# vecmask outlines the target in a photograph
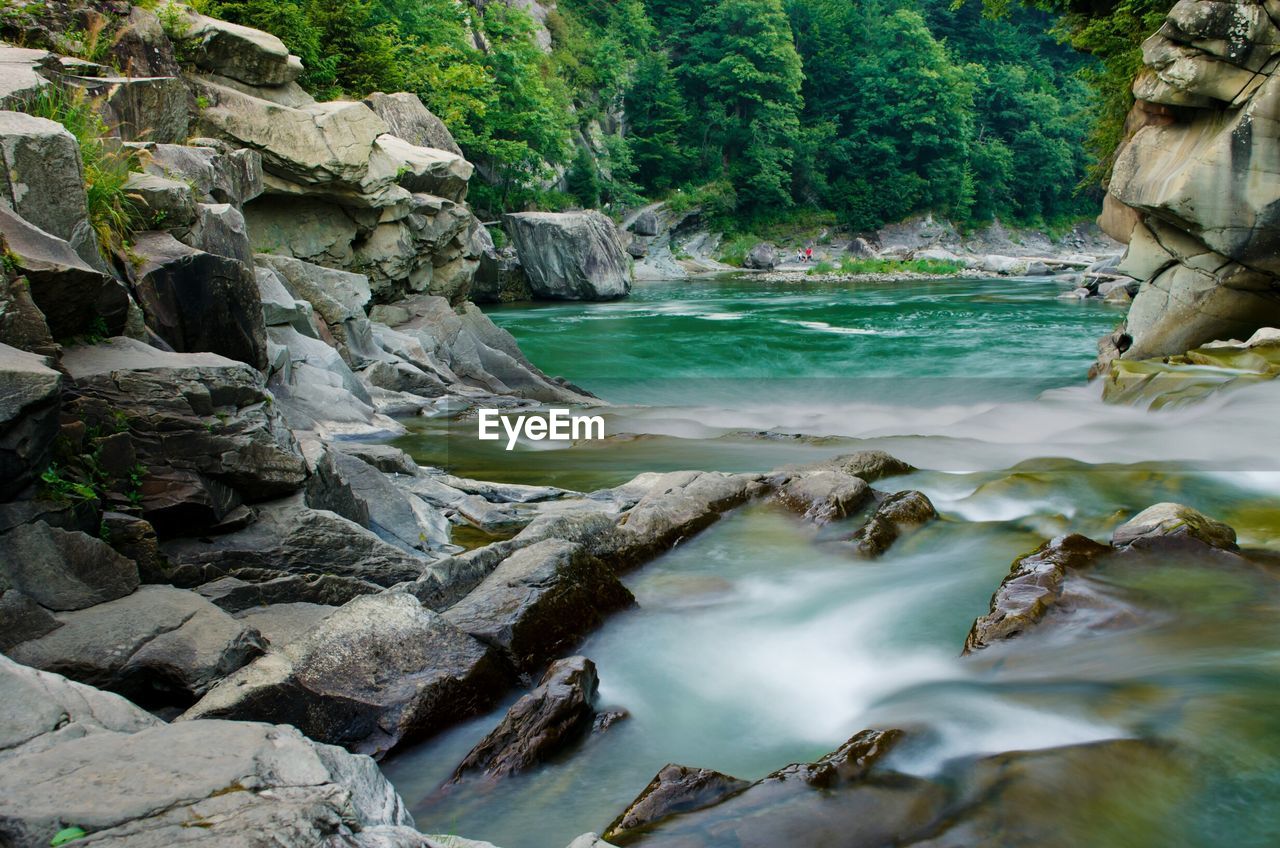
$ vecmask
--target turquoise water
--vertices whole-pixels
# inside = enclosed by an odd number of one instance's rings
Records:
[[[712,767],[747,779],[821,755],[864,727],[911,727],[920,741],[894,765],[925,776],[975,755],[1125,737],[1176,742],[1178,764],[1196,776],[1190,797],[1182,780],[1163,794],[1110,784],[1105,793],[1141,822],[1159,814],[1161,832],[1083,816],[1063,844],[1099,846],[1271,845],[1280,823],[1280,712],[1280,584],[1269,565],[1239,569],[1171,562],[1151,570],[1093,575],[1097,589],[1132,603],[1136,626],[1122,633],[1065,631],[1022,638],[1006,652],[960,660],[959,647],[1015,556],[1068,529],[1105,539],[1116,524],[1157,500],[1184,501],[1235,525],[1246,547],[1279,548],[1276,386],[1259,386],[1191,409],[1160,413],[1103,405],[1082,381],[1098,336],[1121,317],[1106,306],[1057,301],[1052,283],[959,280],[904,284],[809,286],[709,282],[644,285],[626,302],[503,307],[490,312],[543,370],[565,376],[609,401],[607,440],[571,445],[524,444],[511,454],[476,440],[469,419],[423,421],[401,442],[422,460],[472,476],[590,488],[616,484],[642,471],[681,468],[760,471],[867,447],[882,447],[923,469],[880,487],[922,489],[944,516],[873,562],[852,562],[822,534],[768,502],[742,508],[625,579],[640,603],[611,619],[579,649],[599,665],[602,706],[626,708],[632,716],[541,768],[493,787],[440,794],[439,783],[502,715],[500,709],[391,759],[384,767],[426,831],[459,833],[510,848],[558,848],[583,831],[603,829],[667,762]],[[784,848],[812,845],[801,831]]]

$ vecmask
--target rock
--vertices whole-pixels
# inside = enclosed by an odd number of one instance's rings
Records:
[[[428,562],[387,543],[355,522],[331,512],[307,508],[297,497],[258,506],[256,520],[242,530],[204,539],[174,539],[163,546],[172,570],[171,579],[193,586],[227,575],[254,582],[263,582],[287,575],[308,575],[350,578],[385,587],[420,578]]]
[[[292,724],[317,741],[327,741],[356,751],[382,755],[401,742],[424,737],[486,708],[506,686],[507,676],[492,650],[420,605],[411,595],[393,592],[354,599],[300,638],[263,656],[219,684],[183,716],[183,720],[218,717]]]
[[[128,15],[108,49],[108,54],[111,66],[119,69],[129,77],[177,77],[181,70],[174,52],[173,44],[165,33],[157,15],[139,6],[131,6]]]
[[[1050,276],[1052,272],[1048,265],[1040,261],[1033,261],[1028,264],[1025,273],[1026,276]]]
[[[809,474],[792,478],[780,487],[775,496],[781,503],[819,525],[849,517],[855,513],[873,497],[870,487],[863,479],[836,470],[820,470]]]
[[[17,589],[51,611],[72,611],[124,597],[138,589],[139,576],[136,564],[117,553],[103,541],[80,532],[51,527],[42,520],[19,526],[0,537],[0,579],[10,588]]]
[[[22,276],[11,276],[7,273],[0,272],[0,343],[42,356],[56,356],[60,351],[60,347],[54,340],[43,313],[35,303],[31,293],[29,280]]]
[[[264,322],[268,328],[275,326],[287,326],[304,335],[315,336],[316,330],[312,323],[313,308],[309,302],[296,299],[280,277],[272,268],[258,265],[255,269],[255,278],[263,311]]]
[[[761,242],[757,244],[750,249],[743,260],[743,267],[749,269],[772,270],[779,264],[779,257],[777,251],[771,244]]]
[[[178,352],[211,352],[244,362],[259,370],[265,369],[267,363],[266,340],[261,302],[252,270],[240,261],[187,247],[166,232],[145,232],[137,235],[133,249],[142,260],[133,271],[134,287],[150,327]]]
[[[278,86],[294,81],[302,70],[301,62],[295,57],[291,57],[285,45],[272,34],[194,13],[187,13],[188,28],[179,40],[190,44],[191,58],[198,67],[253,86]]]
[[[585,657],[576,656],[554,662],[534,690],[520,698],[509,710],[501,722],[467,754],[455,771],[452,780],[456,782],[472,772],[482,772],[486,778],[497,779],[526,770],[575,742],[590,729],[595,712],[592,705],[598,685],[595,664]]]
[[[850,241],[846,248],[849,255],[855,258],[864,259],[876,258],[877,254],[875,250],[865,238],[860,237],[856,237]]]
[[[265,839],[292,845],[340,844],[360,848],[426,845],[396,793],[371,760],[307,740],[293,728],[225,721],[159,723],[120,699],[43,674],[38,680],[18,679],[24,712],[36,719],[24,732],[45,732],[37,740],[9,753],[0,783],[0,840],[17,848],[46,848],[69,821],[91,834],[91,841],[112,848],[159,848],[176,844],[265,846]],[[57,731],[43,729],[70,714],[74,723]],[[16,686],[7,681],[0,683],[10,695]],[[14,666],[16,676],[28,671]]]
[[[116,338],[107,343],[68,349],[61,362],[72,381],[66,411],[105,432],[117,432],[121,423],[126,424],[137,459],[148,468],[140,488],[142,514],[164,536],[218,524],[242,500],[259,500],[295,492],[307,477],[307,466],[264,389],[262,376],[248,365],[209,353],[167,353],[129,339]]]
[[[285,282],[292,294],[311,304],[315,311],[331,328],[339,331],[340,337],[345,335],[342,331],[350,322],[365,319],[364,307],[372,297],[368,279],[363,275],[315,265],[296,259],[280,256],[260,254],[254,257],[259,266],[271,269]]]
[[[526,671],[539,667],[599,626],[606,614],[634,603],[634,598],[606,565],[575,543],[550,538],[512,553],[478,586],[443,615],[449,622],[506,655],[517,669]]]
[[[185,183],[196,193],[196,200],[208,203],[229,203],[239,208],[260,195],[263,191],[262,162],[261,153],[252,149],[240,149],[224,154],[211,147],[187,146],[168,144],[137,145],[141,153],[143,170],[150,174]]]
[[[71,249],[86,263],[95,268],[102,267],[96,237],[89,223],[86,194],[78,143],[69,131],[56,122],[18,112],[0,112],[0,161],[3,165],[0,181],[0,199],[29,224],[71,245]]]
[[[1207,517],[1193,508],[1181,504],[1165,502],[1150,506],[1120,526],[1113,532],[1112,543],[1115,547],[1125,549],[1167,548],[1189,543],[1201,543],[1210,547],[1228,551],[1238,551],[1235,530],[1226,524]]]
[[[175,76],[141,77],[103,76],[99,77],[68,77],[66,82],[85,91],[87,97],[95,102],[106,123],[126,141],[147,141],[161,143],[182,143],[187,139],[189,122],[187,87],[183,80]]]
[[[54,337],[62,339],[93,332],[118,333],[125,325],[129,303],[128,294],[115,280],[84,260],[68,242],[29,224],[0,203],[0,244],[15,273],[24,276],[29,281],[31,298],[43,314]]]
[[[605,841],[598,835],[594,833],[587,833],[581,835],[573,840],[566,848],[615,848],[611,844]]]
[[[1067,574],[1091,568],[1099,557],[1105,555],[1111,549],[1080,535],[1072,534],[1055,538],[1031,553],[1017,559],[993,596],[988,614],[975,620],[966,639],[964,650],[966,654],[988,647],[996,642],[1016,637],[1039,623],[1053,606],[1062,599]]]
[[[182,236],[182,241],[192,247],[217,256],[232,259],[252,270],[254,266],[254,257],[249,238],[246,223],[241,213],[232,204],[214,204],[198,203],[196,218],[189,232]]]
[[[980,269],[989,273],[994,273],[1004,275],[1017,275],[1026,274],[1028,262],[1012,257],[992,254],[984,257],[979,265]]]
[[[384,182],[395,184],[415,193],[426,194],[456,202],[465,201],[468,182],[474,170],[473,166],[459,154],[413,144],[389,132],[376,138],[368,165],[368,172],[365,178],[366,189]]]
[[[951,251],[941,248],[934,247],[915,251],[912,258],[916,260],[965,264],[964,260],[958,255]]]
[[[163,583],[165,567],[157,535],[150,523],[138,517],[118,512],[107,511],[102,513],[99,532],[103,541],[110,545],[113,550],[135,563],[140,580],[144,583]]]
[[[442,120],[426,109],[417,95],[406,91],[392,94],[373,93],[363,100],[388,126],[392,134],[416,146],[443,150],[462,157],[463,153]]]
[[[35,640],[24,642],[7,651],[13,660],[119,693],[144,706],[188,705],[210,688],[216,681],[239,668],[264,649],[259,634],[192,592],[165,586],[143,586],[131,595],[77,611],[58,613],[59,628]]]
[[[604,832],[604,838],[612,840],[639,833],[645,828],[681,813],[710,807],[746,789],[752,783],[709,769],[687,767],[669,763],[662,768],[648,785],[627,808]]]
[[[877,557],[884,553],[903,534],[937,517],[937,513],[929,499],[919,491],[909,490],[890,495],[881,501],[874,514],[851,539],[859,555],[866,557]]]
[[[49,465],[53,440],[57,436],[62,384],[62,376],[47,365],[42,357],[0,343],[0,502],[11,499],[37,478]]]
[[[338,442],[330,445],[330,449],[356,458],[387,474],[400,474],[415,478],[419,473],[419,467],[411,456],[404,451],[389,444]]]
[[[409,552],[438,549],[449,544],[449,525],[443,514],[417,498],[407,495],[397,487],[379,470],[356,457],[335,451],[328,451],[318,463],[307,487],[307,504],[314,508],[331,510],[372,530],[386,541]]]
[[[149,173],[132,173],[123,187],[125,192],[132,198],[140,216],[154,229],[189,226],[197,219],[196,203],[192,188],[188,183]]]
[[[866,450],[837,456],[831,459],[800,466],[785,466],[770,473],[770,478],[780,483],[791,477],[802,476],[816,472],[828,471],[859,478],[870,483],[889,477],[912,473],[916,468],[880,450]]]
[[[635,219],[632,224],[631,229],[635,235],[643,237],[653,237],[658,235],[660,230],[658,218],[656,212],[652,210],[647,210],[640,213]]]
[[[525,212],[504,215],[504,225],[514,244],[534,297],[540,298],[578,300],[606,300],[627,296],[631,285],[631,261],[625,252],[612,221],[597,211],[572,213]]]
[[[246,626],[259,632],[271,648],[278,649],[300,638],[334,612],[337,607],[333,606],[303,602],[295,602],[255,607],[236,613],[233,617]]]
[[[48,51],[4,45],[0,45],[0,108],[13,109],[28,101],[51,83],[39,71],[44,68],[51,67],[56,60]]]
[[[50,612],[19,590],[9,588],[0,590],[0,652],[6,652],[15,645],[30,640],[37,639],[58,628],[61,624]]]
[[[671,547],[715,522],[722,513],[764,493],[765,488],[757,475],[710,472],[685,471],[665,474],[642,474],[621,488],[634,488],[644,492],[634,507],[630,509],[620,523],[621,541],[617,559],[611,559],[617,569],[631,566]]]

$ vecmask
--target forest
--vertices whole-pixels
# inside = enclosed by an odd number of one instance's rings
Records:
[[[444,120],[481,173],[470,199],[481,212],[578,207],[619,208],[653,198],[700,206],[729,230],[740,224],[826,212],[851,230],[869,230],[920,212],[938,213],[965,227],[992,221],[1050,227],[1097,213],[1100,180],[1130,104],[1129,85],[1141,61],[1139,45],[1171,4],[1166,0],[1128,0],[1103,6],[1040,0],[1038,8],[988,0],[562,0],[545,15],[551,49],[542,50],[527,12],[500,2],[457,3],[452,0],[207,0],[202,7],[213,15],[277,33],[306,64],[303,85],[323,99],[410,89]]]

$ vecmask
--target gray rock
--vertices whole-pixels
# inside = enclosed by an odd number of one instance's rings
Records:
[[[143,586],[131,595],[81,610],[56,614],[61,626],[38,639],[19,644],[7,652],[16,661],[122,694],[143,706],[189,705],[221,678],[238,669],[265,648],[259,634],[193,592],[166,586]]]
[[[485,643],[500,650],[519,670],[537,669],[601,624],[606,614],[634,603],[634,597],[618,580],[612,571],[578,544],[550,538],[517,551],[506,558],[484,581],[443,615],[448,621]]]
[[[1139,549],[1168,547],[1197,542],[1215,548],[1228,551],[1238,550],[1235,530],[1228,525],[1210,518],[1189,506],[1166,502],[1150,506],[1120,526],[1113,532],[1112,543],[1115,547]]]
[[[29,224],[70,244],[73,251],[86,263],[96,268],[102,267],[96,238],[88,220],[87,201],[78,144],[74,136],[59,123],[17,112],[0,112],[0,161],[4,165],[0,174],[0,199]]]
[[[0,501],[9,500],[38,477],[50,463],[52,443],[57,434],[62,384],[62,375],[49,367],[43,358],[0,343]]]
[[[367,276],[315,265],[289,257],[260,254],[254,257],[257,264],[275,271],[283,280],[295,296],[311,304],[317,314],[332,328],[341,328],[346,322],[366,318],[364,308],[370,301],[372,295]]]
[[[199,203],[196,209],[196,218],[188,233],[183,236],[183,242],[194,248],[219,256],[235,260],[250,269],[254,267],[254,257],[245,221],[241,213],[230,203],[213,204]]]
[[[188,108],[188,91],[184,81],[176,76],[142,77],[106,76],[102,77],[70,77],[65,79],[69,84],[84,90],[87,97],[95,101],[107,124],[126,141],[150,141],[160,143],[182,143],[188,136],[189,117]]]
[[[912,466],[880,450],[866,450],[837,456],[831,459],[801,466],[786,466],[771,473],[771,479],[784,480],[792,476],[802,475],[822,471],[833,471],[860,478],[869,484],[888,477],[906,474],[917,470]]]
[[[199,67],[253,86],[277,86],[292,82],[302,71],[301,62],[295,57],[291,57],[285,45],[274,35],[258,30],[194,13],[187,12],[188,28],[179,40],[187,42],[194,62]]]
[[[1073,534],[1055,538],[1031,553],[1017,559],[993,596],[989,613],[975,620],[966,639],[964,650],[966,654],[988,647],[996,642],[1013,638],[1036,626],[1054,606],[1061,601],[1068,575],[1091,568],[1099,557],[1109,552],[1109,548],[1080,535]]]
[[[846,247],[847,252],[853,257],[867,259],[877,257],[876,251],[866,239],[861,237],[855,237]]]
[[[18,589],[0,589],[0,652],[7,651],[15,645],[28,640],[37,639],[58,628],[61,624],[50,612]],[[0,577],[0,584],[5,581]]]
[[[414,145],[448,151],[459,156],[464,155],[443,121],[426,109],[417,95],[406,92],[389,94],[373,93],[363,100],[390,128],[392,134]]]
[[[225,575],[196,586],[193,590],[227,612],[233,613],[269,605],[304,603],[328,606],[338,606],[363,595],[376,594],[385,588],[368,581],[329,574],[291,574],[270,570],[234,567],[226,570]],[[192,569],[180,565],[175,571],[175,580],[195,580],[214,573],[224,573],[208,569],[209,573],[192,577]],[[232,575],[243,575],[245,579]]]
[[[68,349],[61,362],[73,381],[67,411],[104,432],[116,432],[124,420],[136,455],[148,470],[142,483],[140,505],[145,516],[163,536],[178,528],[186,532],[218,524],[243,499],[254,500],[285,495],[299,488],[307,476],[306,464],[264,388],[262,375],[248,365],[212,353],[166,353],[133,340],[118,338],[104,344]]]
[[[858,555],[866,557],[878,557],[903,535],[937,517],[936,511],[927,497],[918,491],[910,490],[892,494],[881,501],[872,517],[850,538]]]
[[[102,512],[98,532],[114,551],[136,563],[140,580],[144,583],[163,583],[165,569],[157,535],[150,523],[136,516],[112,511]]]
[[[6,45],[0,45],[0,108],[12,109],[23,104],[50,84],[39,71],[52,68],[57,58],[47,51]]]
[[[648,785],[625,810],[604,832],[608,840],[624,837],[678,814],[711,806],[748,788],[751,783],[710,769],[687,767],[675,764],[668,764],[662,768]]]
[[[750,249],[743,260],[743,267],[750,269],[771,270],[780,262],[777,250],[770,244],[762,242],[757,244]]]
[[[664,551],[715,522],[722,513],[764,493],[766,489],[758,475],[714,472],[683,471],[664,474],[642,474],[620,489],[635,489],[640,498],[620,523],[619,551],[609,559],[617,567],[632,566]]]
[[[278,274],[269,267],[259,266],[255,268],[255,277],[263,310],[264,322],[268,328],[275,326],[289,326],[301,334],[314,337],[317,333],[312,323],[313,308],[309,302],[295,299]]]
[[[837,470],[820,470],[794,477],[780,486],[775,496],[779,502],[819,525],[849,517],[854,514],[872,498],[870,486],[862,479]]]
[[[607,300],[626,296],[630,292],[632,273],[631,264],[612,221],[597,211],[570,213],[524,212],[504,216],[504,225],[514,244],[534,297],[576,300]]]
[[[260,152],[250,149],[239,149],[224,154],[210,147],[163,144],[137,145],[142,154],[142,167],[147,173],[186,183],[197,193],[197,200],[209,203],[230,203],[238,208],[259,196],[263,192],[262,161]]]
[[[219,717],[293,724],[310,737],[381,756],[401,742],[430,735],[487,707],[507,685],[506,672],[490,648],[470,637],[405,593],[392,592],[356,599],[343,606],[301,638],[261,658],[225,680],[183,716],[184,720]]]
[[[18,590],[48,609],[60,611],[77,610],[123,597],[135,591],[140,583],[136,564],[117,553],[103,541],[80,532],[51,527],[42,520],[19,526],[0,537],[0,579],[10,587]]]
[[[265,369],[267,362],[265,327],[256,281],[251,268],[239,261],[188,247],[164,232],[146,232],[135,237],[134,250],[142,260],[133,271],[134,286],[149,327],[176,350],[182,352],[211,352],[244,362],[259,370]]]
[[[0,343],[43,356],[56,356],[61,350],[54,340],[43,313],[35,303],[31,293],[30,283],[25,277],[0,274]]]
[[[353,456],[387,474],[400,474],[415,478],[419,473],[419,467],[411,456],[404,451],[389,444],[376,444],[348,442],[336,442],[329,446],[330,450]]]
[[[334,612],[337,607],[333,606],[303,602],[294,602],[250,608],[234,614],[235,618],[247,626],[258,631],[272,649],[279,649],[304,635]]]
[[[132,199],[141,217],[154,229],[188,226],[196,220],[196,203],[191,186],[186,182],[156,175],[152,173],[133,173],[123,187]]]
[[[585,657],[576,656],[555,661],[544,675],[538,686],[515,703],[496,727],[467,754],[455,771],[452,780],[459,781],[471,773],[480,772],[488,779],[497,779],[524,771],[577,741],[590,729],[595,712],[592,705],[598,685],[595,664]]]
[[[653,237],[658,235],[660,230],[658,217],[655,211],[651,210],[647,210],[640,213],[632,223],[631,230],[635,235],[643,237]]]
[[[129,304],[128,294],[115,280],[82,258],[85,250],[77,253],[68,242],[36,227],[14,214],[7,205],[0,204],[0,238],[5,253],[17,272],[28,279],[32,299],[42,312],[54,337],[60,339],[100,331],[104,325],[108,333],[118,333],[125,325]]]
[[[397,487],[379,470],[356,457],[335,451],[328,451],[317,464],[306,491],[308,505],[317,509],[329,509],[374,531],[381,538],[409,552],[438,549],[449,544],[449,523],[439,511],[417,498],[407,495]]]
[[[157,15],[139,6],[132,6],[108,50],[111,67],[118,68],[130,77],[178,76],[181,70],[174,52],[173,44],[165,33]]]

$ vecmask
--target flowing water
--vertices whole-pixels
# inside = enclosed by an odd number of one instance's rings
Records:
[[[1118,522],[1158,500],[1183,501],[1235,526],[1245,547],[1278,548],[1277,384],[1255,385],[1187,409],[1158,412],[1104,405],[1083,378],[1097,338],[1122,317],[1104,304],[1056,301],[1057,286],[1042,282],[952,280],[870,285],[796,285],[714,281],[644,284],[625,302],[497,307],[489,315],[513,333],[532,362],[609,400],[605,441],[521,444],[514,453],[476,440],[474,419],[421,421],[401,443],[422,461],[469,476],[587,490],[617,484],[642,471],[688,468],[760,471],[864,448],[882,448],[923,469],[880,486],[923,490],[944,516],[873,562],[853,561],[830,542],[836,530],[816,530],[767,502],[748,505],[626,578],[639,606],[612,618],[580,648],[600,668],[601,706],[627,709],[631,716],[544,767],[483,790],[437,791],[459,760],[501,717],[500,709],[391,759],[384,767],[426,831],[459,833],[510,848],[558,848],[583,831],[603,829],[668,761],[756,779],[789,762],[813,760],[864,727],[910,727],[916,741],[894,755],[893,767],[924,776],[976,755],[1126,737],[1173,740],[1195,790],[1118,786],[1109,790],[1137,822],[1157,810],[1160,828],[1082,817],[1079,845],[1274,845],[1280,828],[1280,573],[1266,566],[1231,568],[1179,561],[1087,577],[1097,590],[1134,607],[1133,626],[1119,634],[1066,627],[1023,637],[1000,650],[960,659],[965,634],[1016,556],[1066,529],[1104,539]]]

